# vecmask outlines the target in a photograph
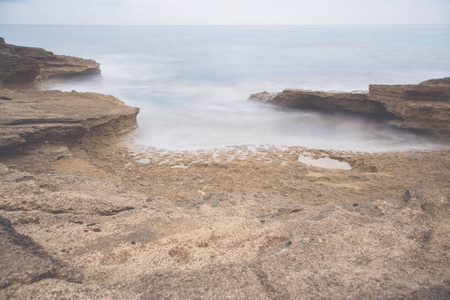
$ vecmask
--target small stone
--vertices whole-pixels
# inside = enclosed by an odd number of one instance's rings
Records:
[[[0,163],[0,175],[6,174],[10,172],[9,170],[4,164]]]

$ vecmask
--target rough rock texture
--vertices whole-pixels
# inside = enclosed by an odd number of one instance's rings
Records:
[[[50,175],[43,178],[24,172],[11,171],[3,174],[0,190],[0,209],[7,211],[40,211],[55,214],[71,213],[72,214],[86,214],[113,215],[123,211],[135,209],[135,198],[139,198],[142,203],[146,198],[124,190],[112,185],[86,179],[74,178],[70,176],[64,176]],[[19,203],[16,199],[20,199]]]
[[[52,257],[45,249],[28,236],[17,233],[12,226],[10,221],[0,215],[0,251],[2,254],[0,257],[0,290],[12,285],[19,284],[29,284],[47,278],[55,278],[65,280],[71,282],[76,282],[81,283],[83,278],[83,274],[69,266],[65,263]]]
[[[10,86],[31,84],[37,80],[41,80],[56,77],[61,77],[80,74],[97,74],[101,72],[98,63],[93,60],[88,60],[71,56],[55,55],[51,52],[41,48],[27,47],[6,44],[4,39],[0,37],[0,86]]]
[[[450,86],[450,77],[444,77],[446,78],[433,79],[427,80],[420,83],[420,85],[445,85]]]
[[[399,127],[421,131],[446,141],[450,141],[450,78],[426,80],[418,85],[369,85],[369,93],[333,93],[299,90],[286,90],[280,93],[270,93],[264,92],[250,95],[250,100],[265,102],[283,106],[306,109],[316,109],[326,111],[343,111],[367,114],[394,119],[391,124]]]
[[[115,97],[92,93],[87,93],[52,91],[26,90],[19,91],[7,90],[0,90],[0,150],[21,146],[25,144],[43,141],[73,138],[94,130],[98,131],[97,134],[105,133],[116,134],[127,131],[136,126],[136,116],[139,110],[125,105]]]
[[[311,109],[327,111],[342,111],[362,113],[373,114],[383,116],[390,116],[382,104],[369,99],[368,94],[362,93],[326,92],[302,90],[291,89],[287,89],[280,93],[272,93],[264,92],[251,95],[249,99],[288,107],[296,108]]]
[[[445,140],[450,140],[450,85],[447,85],[445,80],[435,80],[416,85],[370,85],[369,90],[369,94],[370,98],[383,104],[389,112],[397,116],[398,120],[394,124],[402,128],[415,129],[433,134]]]
[[[448,151],[359,154],[348,152],[324,152],[292,147],[283,150],[263,149],[253,154],[240,148],[236,152],[166,153],[139,152],[94,136],[89,136],[77,143],[66,146],[62,143],[29,146],[16,153],[1,157],[0,172],[0,215],[9,219],[17,232],[31,237],[55,258],[82,271],[84,278],[82,285],[58,277],[42,278],[30,284],[16,283],[0,290],[0,298],[31,298],[36,295],[44,298],[135,299],[238,298],[283,299],[349,299],[447,299],[450,291],[450,263],[447,255],[450,244],[450,203],[448,183],[450,160]],[[338,170],[306,166],[297,159],[306,151],[313,152],[315,157],[327,156],[349,162],[352,170]]]

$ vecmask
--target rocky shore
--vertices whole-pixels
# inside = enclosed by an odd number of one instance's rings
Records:
[[[96,74],[100,74],[101,72],[99,64],[93,60],[89,60],[76,57],[61,55],[56,55],[51,52],[41,48],[17,46],[6,43],[4,39],[0,37],[0,87],[19,87],[19,88],[36,86],[38,82],[52,78],[58,78],[77,75]]]
[[[35,89],[0,89],[0,299],[55,299],[76,298],[101,299],[448,299],[450,295],[449,231],[450,227],[450,167],[449,150],[399,152],[395,153],[361,153],[307,149],[300,147],[242,146],[210,151],[174,152],[136,146],[125,133],[135,128],[138,109],[129,107],[114,97],[90,93],[43,91]],[[342,97],[325,93],[286,91],[277,95],[259,94],[258,99],[286,99],[284,105],[296,106],[294,99],[312,97],[317,100],[300,100],[311,108],[344,109],[383,115],[408,127],[433,118],[433,110],[449,101],[428,89],[437,86],[447,92],[447,79],[425,83],[413,88],[371,86],[369,93]],[[410,103],[424,109],[425,102],[434,107],[416,121]],[[439,131],[445,136],[443,115],[438,115],[434,124],[441,124]],[[431,94],[427,99],[407,91],[416,89]],[[14,73],[11,69],[7,74],[0,72],[2,83]],[[24,85],[41,79],[30,75]]]
[[[446,141],[450,141],[450,78],[428,80],[416,85],[370,85],[368,92],[355,92],[351,93],[335,92],[326,92],[288,89],[280,93],[273,93],[263,92],[250,95],[250,100],[295,108],[328,111],[343,111],[373,116],[387,120],[390,124],[398,127],[417,131],[432,135]]]
[[[117,98],[95,93],[87,93],[33,90],[16,90],[0,89],[0,151],[12,150],[30,144],[54,140],[72,140],[94,130],[99,136],[102,132],[108,134],[119,134],[137,127],[136,119],[139,109],[127,106]]]

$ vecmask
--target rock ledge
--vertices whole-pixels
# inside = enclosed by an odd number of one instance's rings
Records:
[[[15,87],[19,86],[23,87],[32,86],[38,81],[51,78],[62,77],[85,74],[97,74],[101,73],[100,66],[96,61],[84,59],[76,57],[61,55],[56,55],[51,52],[41,48],[17,46],[5,43],[4,39],[0,37],[0,64],[3,68],[0,68],[0,86],[9,87]]]
[[[250,100],[295,108],[320,110],[325,111],[345,111],[355,113],[361,113],[391,119],[390,124],[402,128],[421,131],[439,138],[445,141],[450,141],[450,78],[428,80],[416,85],[370,85],[368,92],[339,93],[291,89],[287,89],[280,93],[271,93],[265,92],[252,94],[249,99]]]
[[[71,139],[93,131],[98,135],[107,134],[118,134],[128,131],[137,126],[136,119],[139,109],[127,106],[121,101],[113,96],[91,93],[31,90],[14,91],[5,89],[0,91],[0,151],[17,147],[32,143],[52,140]]]

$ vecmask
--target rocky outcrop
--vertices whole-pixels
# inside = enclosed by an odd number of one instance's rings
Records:
[[[383,104],[386,110],[394,114],[399,119],[391,123],[397,126],[403,128],[418,130],[435,135],[445,140],[450,140],[450,85],[448,79],[434,80],[426,81],[418,85],[369,85],[369,97],[375,101]]]
[[[136,127],[136,116],[140,109],[127,106],[117,98],[100,94],[71,92],[28,90],[18,91],[6,90],[0,90],[0,150],[21,146],[32,143],[73,138],[94,131],[97,135],[106,134],[119,134]]]
[[[297,89],[287,89],[280,93],[271,93],[265,92],[252,94],[248,100],[252,100],[295,108],[309,109],[327,111],[343,111],[361,113],[380,115],[386,116],[390,115],[386,110],[383,105],[375,101],[370,100],[367,93],[361,93],[357,92],[353,93],[312,91]]]
[[[0,37],[0,86],[12,86],[23,85],[21,86],[31,85],[39,80],[44,80],[49,78],[62,77],[73,75],[86,74],[97,74],[101,72],[98,63],[93,60],[88,60],[70,56],[60,55],[56,55],[51,52],[41,48],[27,47],[6,44],[4,39]]]
[[[446,78],[433,79],[427,80],[420,83],[420,85],[441,85],[450,86],[450,77],[444,77]]]
[[[440,138],[446,141],[450,140],[450,78],[427,80],[417,85],[370,85],[368,93],[359,92],[351,93],[333,93],[316,91],[296,90],[286,90],[280,93],[270,93],[264,92],[250,95],[249,100],[257,101],[295,108],[310,109],[325,111],[342,111],[367,114],[379,117],[386,117],[391,118],[390,124],[403,128],[420,131]]]

